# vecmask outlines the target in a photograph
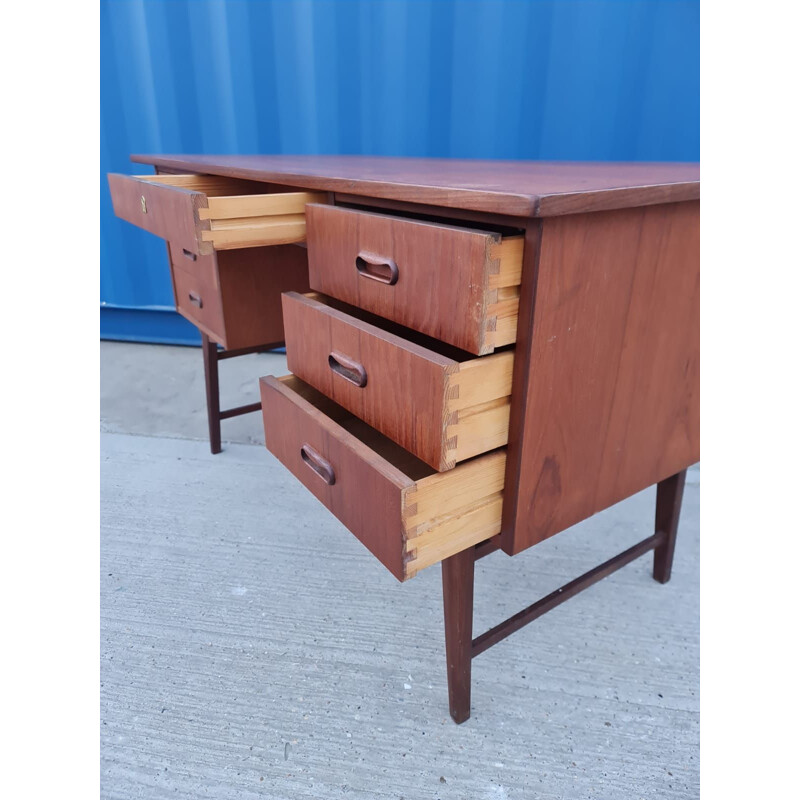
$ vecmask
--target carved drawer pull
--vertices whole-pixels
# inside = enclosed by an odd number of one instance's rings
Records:
[[[357,270],[361,276],[388,285],[392,285],[396,284],[399,277],[399,271],[397,265],[394,260],[377,255],[362,250],[358,255],[355,262]]]
[[[331,486],[335,484],[335,474],[332,465],[308,444],[304,444],[300,450],[300,454],[303,461],[324,483]]]
[[[357,387],[362,388],[366,386],[367,382],[367,374],[363,365],[356,361],[335,351],[329,354],[328,359],[329,366],[332,371]]]

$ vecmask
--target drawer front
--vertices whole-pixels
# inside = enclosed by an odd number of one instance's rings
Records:
[[[293,192],[263,193],[263,184],[218,176],[188,175],[128,176],[111,173],[108,177],[115,213],[120,217],[183,248],[198,254],[209,254],[215,251],[304,242],[306,237],[305,205],[310,202],[324,202],[327,196],[323,193]]]
[[[284,341],[281,293],[293,290],[308,291],[307,258],[305,249],[290,245],[232,250],[208,255],[199,255],[169,243],[170,262],[173,268],[194,276],[194,289],[203,286],[203,302],[214,293],[222,306],[223,329],[215,332],[225,338],[216,340],[229,349],[249,348],[261,345],[278,345]],[[187,296],[185,291],[181,300],[183,308],[193,320],[203,313],[194,303],[186,304]],[[176,305],[180,294],[176,288]],[[206,327],[211,323],[206,317]]]
[[[198,209],[207,202],[204,194],[191,190],[133,176],[110,174],[108,178],[114,210],[117,216],[155,235],[169,240],[178,247],[196,253],[211,252],[210,245],[202,246],[198,236]]]
[[[278,379],[270,377],[260,379],[266,447],[400,580],[408,579],[421,569],[499,533],[506,454],[501,450],[439,475],[294,376]]]
[[[332,206],[308,205],[307,210],[310,284],[312,288],[475,354],[491,353],[495,347],[515,341],[523,237],[503,239],[498,233],[473,230]]]
[[[227,346],[221,296],[215,269],[209,273],[197,272],[191,273],[173,265],[173,279],[176,305],[179,312],[218,343]]]
[[[511,352],[477,358],[457,359],[458,350],[446,355],[402,337],[329,305],[322,296],[289,293],[282,295],[288,367],[290,371],[438,471],[451,470],[457,462],[507,443],[513,356]]]
[[[201,255],[194,251],[183,247],[171,241],[168,245],[171,266],[175,269],[188,273],[212,285],[216,285],[216,274],[217,268],[215,255]]]

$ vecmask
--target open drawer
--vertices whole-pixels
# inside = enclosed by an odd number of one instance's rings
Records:
[[[432,221],[345,207],[318,204],[307,206],[310,287],[318,291],[479,356],[516,341],[524,239],[518,231],[478,229],[449,221]]]
[[[292,292],[282,295],[288,370],[439,471],[449,470],[460,462],[507,444],[514,351],[508,350],[480,358],[317,293],[302,295]]]
[[[506,454],[504,448],[468,461],[443,474],[434,470],[291,374],[283,378],[265,377],[260,380],[266,446],[400,581],[412,577],[419,571],[500,532]]]
[[[169,175],[131,176],[108,174],[115,215],[193,253],[204,255],[221,250],[305,242],[306,236],[305,206],[308,202],[325,203],[326,195],[322,193],[287,191],[273,191],[264,194],[265,189],[279,189],[269,184],[210,175]]]

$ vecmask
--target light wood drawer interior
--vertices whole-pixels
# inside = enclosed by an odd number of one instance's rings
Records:
[[[216,250],[222,250],[304,242],[306,238],[305,205],[310,202],[323,203],[327,196],[323,193],[284,191],[268,184],[210,175],[172,175],[130,176],[110,174],[109,181],[115,212],[121,218],[199,254],[208,254]]]
[[[489,354],[496,348],[516,342],[524,238],[522,235],[336,206],[311,204],[307,207],[309,268],[311,288],[477,355]]]
[[[292,292],[283,295],[283,312],[288,365],[290,371],[437,470],[445,471],[476,455],[505,445],[508,440],[511,386],[514,355],[511,349],[480,358],[316,293],[303,295]]]
[[[400,581],[411,577],[423,569],[500,532],[506,455],[504,448],[470,460],[445,473],[439,473],[293,375],[278,379],[271,376],[260,379],[266,446]]]

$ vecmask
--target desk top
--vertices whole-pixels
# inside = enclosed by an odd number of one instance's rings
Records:
[[[132,161],[173,170],[206,173],[313,189],[524,217],[545,217],[699,199],[700,194],[698,163],[500,161],[354,156],[229,155],[133,155]]]

